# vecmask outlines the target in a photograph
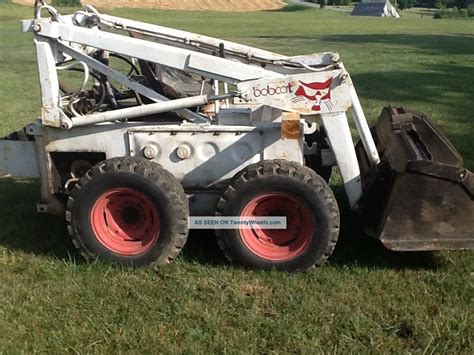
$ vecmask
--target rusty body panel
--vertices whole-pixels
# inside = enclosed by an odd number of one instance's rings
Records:
[[[383,163],[375,170],[368,168],[362,149],[357,149],[364,177],[364,196],[361,202],[362,216],[368,233],[381,240],[386,247],[392,250],[429,250],[452,249],[474,249],[474,175],[463,167],[462,158],[448,140],[429,120],[426,115],[402,109],[385,108],[373,130],[377,145]]]
[[[282,116],[281,131],[281,137],[284,139],[300,139],[302,135],[301,124],[300,119],[300,115],[296,113],[284,112]]]

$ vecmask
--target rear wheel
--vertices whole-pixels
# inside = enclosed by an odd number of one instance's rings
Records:
[[[188,203],[182,187],[173,175],[156,164],[140,158],[115,158],[98,164],[83,176],[72,192],[68,201],[66,216],[69,231],[76,246],[86,258],[106,260],[126,265],[142,266],[151,264],[166,265],[177,256],[186,242],[188,231],[187,225],[188,211]]]
[[[285,216],[287,221],[287,229],[263,229],[257,226],[247,229],[231,229],[217,230],[219,244],[224,253],[230,261],[249,267],[263,269],[276,269],[290,271],[304,270],[324,263],[334,249],[339,233],[339,211],[333,193],[324,180],[311,169],[289,161],[271,160],[251,165],[239,173],[218,202],[217,216],[238,216],[247,218]]]

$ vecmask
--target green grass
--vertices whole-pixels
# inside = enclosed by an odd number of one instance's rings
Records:
[[[341,241],[328,264],[312,273],[298,274],[246,271],[226,265],[211,234],[192,234],[182,256],[169,267],[156,272],[123,269],[100,263],[86,264],[76,255],[60,218],[36,215],[34,206],[39,194],[37,183],[3,180],[0,184],[0,352],[92,352],[287,353],[356,352],[371,353],[473,353],[473,286],[474,258],[472,252],[391,253],[362,234],[353,216],[344,211]],[[294,12],[225,13],[134,10],[115,10],[115,14],[221,37],[292,55],[331,50],[339,51],[354,80],[367,114],[373,123],[384,104],[401,104],[427,112],[440,126],[464,156],[466,165],[472,170],[474,163],[473,99],[474,95],[474,21],[435,20],[415,16],[399,20],[372,18],[354,18],[337,12],[313,10]],[[0,136],[31,121],[39,113],[39,94],[32,35],[19,33],[18,19],[31,16],[31,9],[17,6],[0,6]],[[340,187],[335,184],[338,195],[344,205]]]

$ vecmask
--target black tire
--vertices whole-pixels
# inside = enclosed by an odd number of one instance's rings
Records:
[[[91,260],[102,260],[129,266],[165,266],[177,257],[187,240],[189,206],[187,198],[181,185],[172,174],[157,164],[141,158],[126,157],[107,160],[94,166],[83,176],[74,188],[68,200],[66,214],[68,229],[74,244],[85,258]],[[103,222],[100,220],[103,213]]]
[[[275,244],[277,248],[288,248],[288,254],[266,256],[267,246],[260,249],[260,237],[256,237],[255,231],[245,234],[240,229],[218,229],[216,232],[219,245],[223,252],[230,262],[239,264],[245,267],[268,270],[273,269],[288,271],[304,271],[323,264],[334,250],[338,238],[340,221],[338,206],[332,191],[325,181],[312,170],[299,164],[282,160],[270,160],[252,164],[239,173],[219,200],[216,216],[238,216],[247,215],[245,211],[263,196],[261,204],[265,203],[265,196],[270,196],[268,202],[273,207],[274,197],[288,199],[295,202],[285,209],[286,204],[282,204],[284,211],[297,210],[296,216],[293,220],[302,221],[303,227],[291,225],[289,216],[287,226],[291,231],[286,234],[290,240],[286,240],[280,245]],[[298,238],[302,238],[300,234],[309,235],[308,241],[298,242]],[[298,253],[293,252],[291,243],[298,243],[295,249]],[[270,238],[262,243],[274,243],[275,239]],[[307,233],[300,232],[307,230],[306,225],[312,226]],[[278,212],[271,211],[268,215],[274,215]],[[257,245],[253,250],[250,244]]]

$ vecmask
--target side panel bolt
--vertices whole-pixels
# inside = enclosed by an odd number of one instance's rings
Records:
[[[143,149],[143,153],[146,158],[151,160],[152,159],[156,158],[159,154],[160,153],[160,149],[159,146],[153,143],[148,143]]]
[[[192,149],[190,145],[188,144],[182,144],[177,148],[176,152],[177,156],[182,160],[190,158],[192,154]]]

